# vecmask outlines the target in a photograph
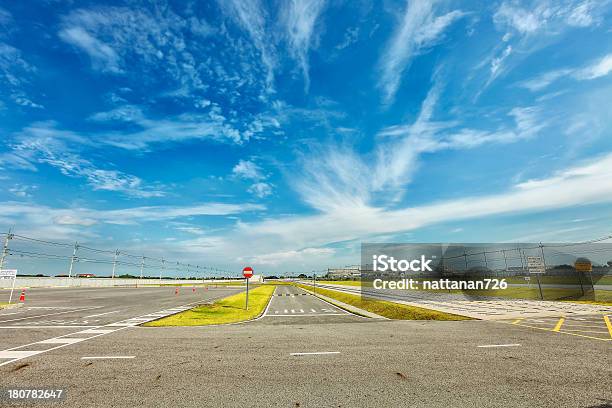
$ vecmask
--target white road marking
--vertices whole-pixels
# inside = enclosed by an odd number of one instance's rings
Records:
[[[286,308],[284,311],[285,314],[288,314],[288,310]]]
[[[42,315],[31,316],[14,319],[4,320],[0,320],[0,323],[4,323],[29,319],[44,317],[53,315],[57,315],[82,311],[89,310],[102,307],[103,306],[100,306],[96,307],[91,307],[80,309],[71,310],[62,312],[55,313],[51,313]]]
[[[42,351],[21,351],[19,350],[15,351],[11,350],[8,350],[4,351],[0,351],[0,358],[4,359],[6,358],[15,359],[19,359],[28,357],[37,354],[44,352],[44,350]]]
[[[296,317],[315,316],[343,316],[347,314],[343,313],[318,313],[316,314],[281,314],[269,315],[269,317]]]
[[[39,342],[39,344],[72,344],[87,340],[87,338],[52,338],[50,339],[44,340]]]
[[[98,326],[94,326],[86,325],[88,326],[78,325],[56,325],[44,326],[37,325],[23,326],[19,326],[15,325],[17,326],[0,326],[0,329],[35,329],[48,328],[52,329],[59,328],[63,329],[78,328],[91,328],[100,327]]]
[[[86,357],[81,357],[82,360],[101,359],[132,359],[136,357],[134,356],[84,356]]]
[[[310,309],[312,313],[316,313],[316,310],[314,309]]]
[[[330,352],[306,352],[290,353],[291,356],[296,356],[315,355],[325,355],[336,354],[340,354],[340,352],[338,351],[332,351]]]
[[[300,313],[304,313],[304,310],[302,309],[300,309]]]
[[[121,310],[115,310],[117,311],[113,311],[104,313],[96,314],[92,315],[84,316],[84,318],[88,318],[100,316],[116,313],[120,311]]]
[[[488,345],[482,345],[476,346],[479,348],[484,348],[503,347],[512,347],[521,346],[521,344],[517,344],[516,343],[512,344],[506,344]]]

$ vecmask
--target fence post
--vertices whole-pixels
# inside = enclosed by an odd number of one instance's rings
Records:
[[[112,274],[111,278],[114,279],[115,277],[116,266],[117,262],[117,258],[120,252],[118,249],[115,251],[113,263]]]
[[[78,242],[75,242],[73,252],[70,263],[68,274],[69,281],[70,283],[70,279],[72,276],[74,265],[75,260],[76,262],[76,255],[79,247]]]
[[[162,277],[162,273],[165,272],[165,261],[162,257],[161,261],[162,263],[162,269],[161,267],[159,279],[161,285]]]
[[[2,253],[0,257],[0,270],[2,270],[6,256],[9,254],[9,240],[13,238],[12,230],[10,227],[5,239],[2,252]]]
[[[140,279],[143,279],[143,273],[145,262],[145,256],[142,256],[140,270]]]

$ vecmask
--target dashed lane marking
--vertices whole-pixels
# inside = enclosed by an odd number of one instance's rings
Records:
[[[73,313],[81,311],[90,310],[103,307],[104,306],[97,306],[95,307],[91,307],[79,309],[70,310],[61,312],[45,314],[41,315],[30,316],[13,319],[4,320],[0,320],[0,323],[5,323],[24,320],[37,318],[55,315],[59,315],[69,313]]]
[[[122,310],[115,310],[117,311],[113,311],[104,313],[96,314],[92,315],[84,316],[84,318],[88,318],[102,316],[110,314],[113,314],[118,312]]]
[[[479,345],[476,347],[481,348],[487,348],[506,347],[514,347],[521,346],[521,344],[514,343],[512,344],[504,344],[486,345]]]
[[[269,315],[266,317],[295,317],[314,316],[344,316],[347,314],[345,313],[324,313],[312,314],[308,314],[304,313],[306,314],[279,314]]]
[[[319,355],[323,355],[340,354],[340,352],[338,351],[328,351],[324,352],[304,352],[290,353],[291,356],[300,356]]]
[[[148,321],[157,320],[161,315],[167,316],[187,310],[200,301],[195,301],[179,307],[176,307],[145,315],[132,318],[102,326],[95,326],[86,330],[79,331],[56,337],[23,345],[0,351],[0,359],[10,359],[0,363],[0,367],[28,357],[52,351],[73,344],[88,340],[133,327]],[[58,345],[42,350],[28,350],[24,348],[41,344]],[[219,296],[208,301],[214,301],[224,296]],[[84,337],[67,337],[76,335]],[[62,326],[64,328],[71,326]]]

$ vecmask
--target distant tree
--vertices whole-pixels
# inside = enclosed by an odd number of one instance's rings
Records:
[[[607,265],[610,267],[612,267],[612,260],[611,260],[607,262]]]
[[[307,278],[307,275],[306,275],[302,273],[303,274],[300,274],[299,273],[298,278],[302,279]]]

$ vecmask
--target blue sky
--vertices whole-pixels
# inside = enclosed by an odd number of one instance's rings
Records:
[[[28,236],[114,248],[193,263],[223,265],[234,269],[249,263],[262,272],[303,271],[358,263],[361,241],[449,242],[572,241],[609,235],[612,212],[612,52],[611,1],[460,2],[450,1],[332,1],[80,2],[0,2],[0,227]]]

